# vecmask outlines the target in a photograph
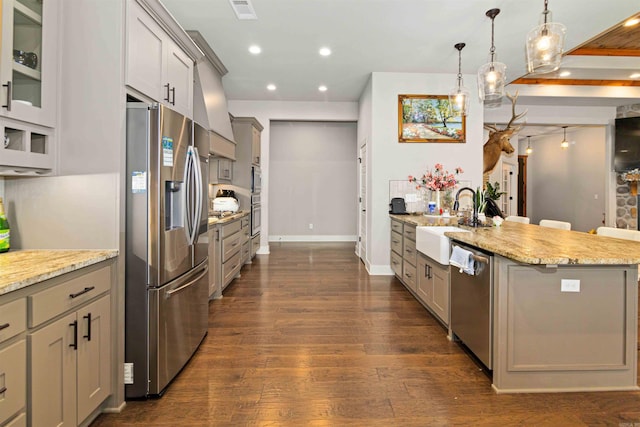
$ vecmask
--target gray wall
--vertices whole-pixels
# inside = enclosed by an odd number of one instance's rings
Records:
[[[567,140],[572,142],[567,150],[559,148],[563,133],[531,139],[534,152],[528,157],[528,193],[531,197],[528,201],[527,211],[532,223],[538,224],[541,219],[551,219],[572,222],[572,230],[585,231],[601,226],[605,209],[605,178],[608,168],[606,162],[606,127],[584,127],[567,130]]]
[[[272,121],[271,126],[269,176],[269,241],[306,240],[343,240],[352,241],[357,239],[357,146],[355,122],[294,122]],[[313,224],[313,229],[309,229],[309,224]]]

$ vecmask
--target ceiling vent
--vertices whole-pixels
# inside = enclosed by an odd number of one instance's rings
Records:
[[[254,20],[258,18],[253,7],[249,0],[229,0],[230,3],[236,15],[239,20]]]

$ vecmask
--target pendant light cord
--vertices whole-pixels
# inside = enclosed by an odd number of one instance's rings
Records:
[[[545,27],[547,23],[547,18],[549,13],[548,8],[548,0],[544,0],[544,10],[543,12],[544,22]]]

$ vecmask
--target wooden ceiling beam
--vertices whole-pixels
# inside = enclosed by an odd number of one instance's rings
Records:
[[[511,82],[510,84],[546,85],[571,85],[594,86],[619,86],[640,87],[640,81],[634,80],[591,80],[569,79],[557,79],[535,78],[520,78]]]
[[[567,55],[595,56],[617,56],[636,57],[640,57],[640,49],[631,49],[609,48],[590,48],[585,47],[572,50]]]

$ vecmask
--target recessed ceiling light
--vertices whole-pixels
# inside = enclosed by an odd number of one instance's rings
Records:
[[[249,52],[256,55],[261,53],[261,48],[257,45],[253,45],[249,47]]]
[[[276,85],[274,84],[268,84],[267,87],[268,90],[271,91],[275,91],[276,89]]]
[[[634,73],[629,76],[629,77],[633,79],[635,79],[640,78],[640,73]]]
[[[326,87],[328,86],[322,85],[318,87],[318,90],[322,92],[328,91],[327,90],[328,88]]]
[[[569,71],[563,71],[559,73],[559,76],[562,77],[566,77],[571,75],[571,72]]]
[[[624,23],[624,26],[627,27],[633,26],[638,24],[639,22],[640,24],[640,18],[636,17],[628,20]]]
[[[319,50],[319,54],[322,56],[327,56],[331,55],[331,49],[328,48],[328,47],[324,47]]]

